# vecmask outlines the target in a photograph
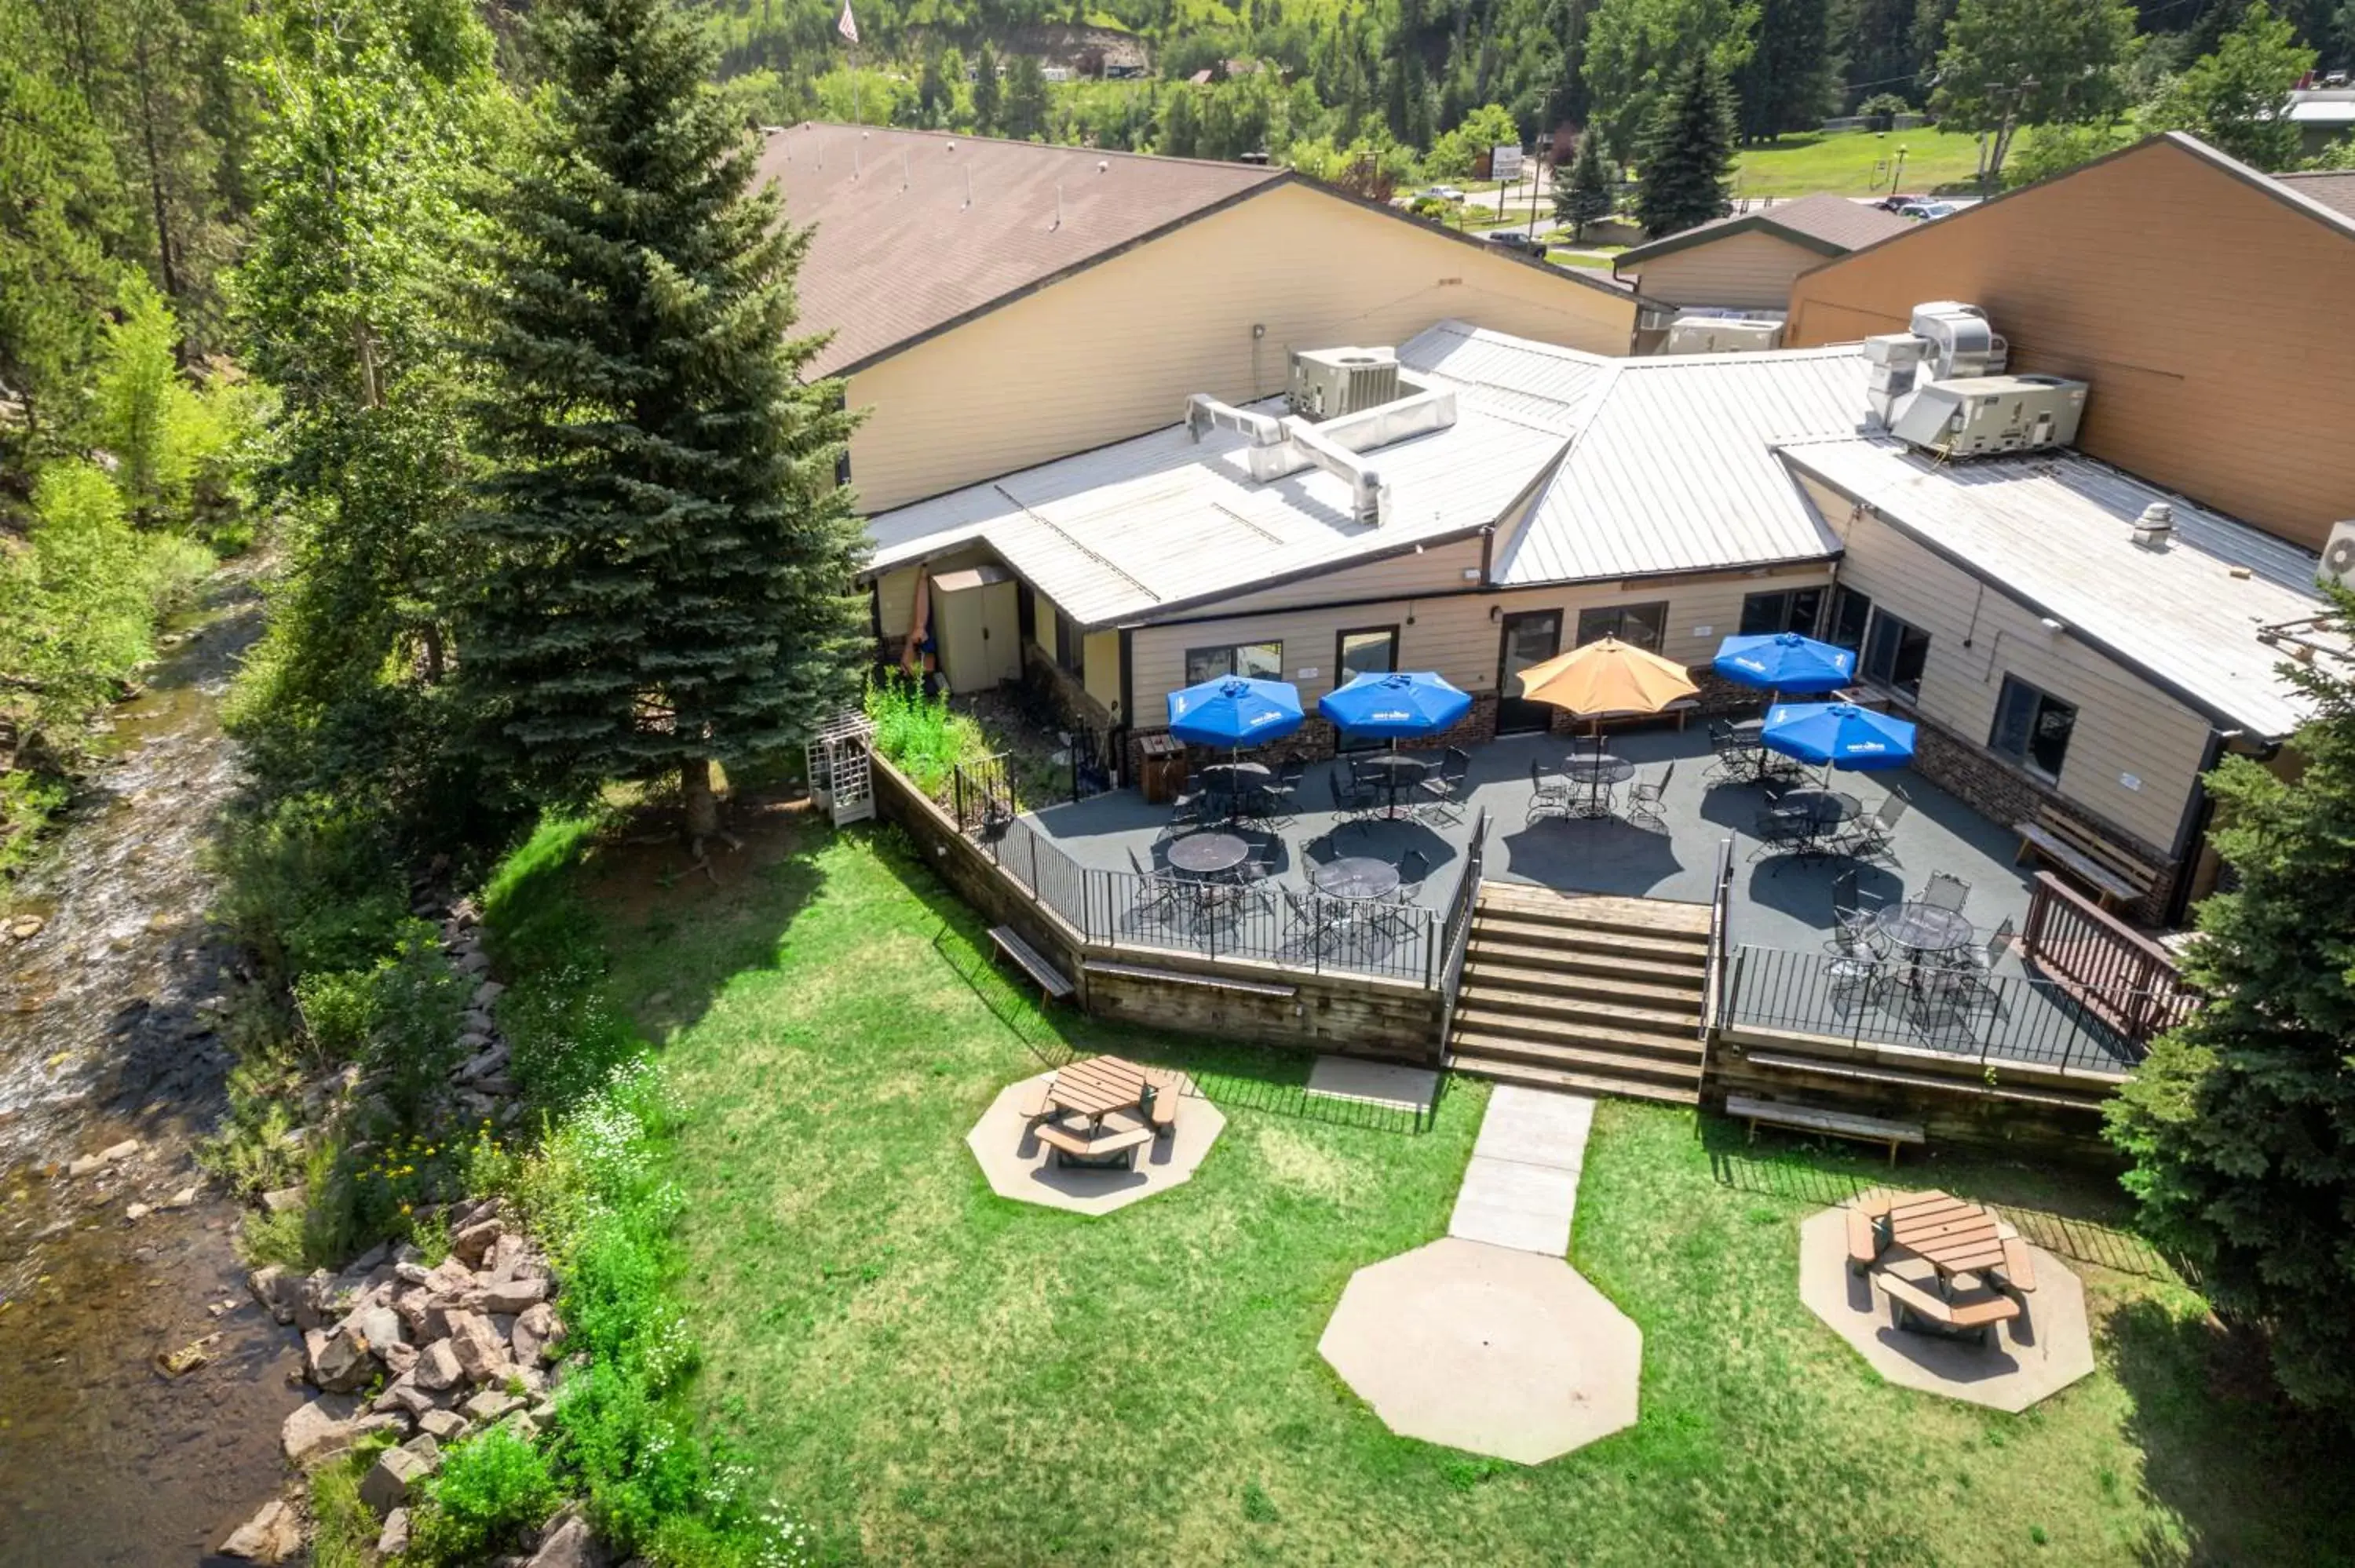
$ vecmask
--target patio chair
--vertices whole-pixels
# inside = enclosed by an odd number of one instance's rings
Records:
[[[1893,859],[1893,835],[1897,825],[1910,809],[1910,799],[1893,786],[1871,815],[1856,818],[1844,836],[1842,847],[1848,853],[1869,860],[1887,853]]]
[[[1280,890],[1288,920],[1287,940],[1305,940],[1311,950],[1321,952],[1327,938],[1334,931],[1332,902],[1320,897],[1312,891],[1286,886]]]
[[[1571,785],[1566,778],[1547,779],[1539,762],[1533,758],[1529,767],[1533,793],[1525,820],[1533,822],[1543,817],[1568,817],[1572,808]]]
[[[1628,792],[1625,814],[1628,821],[1643,823],[1666,830],[1667,826],[1662,811],[1665,796],[1676,770],[1676,763],[1672,760],[1655,781],[1639,780],[1631,785]]]
[[[1170,826],[1188,830],[1201,825],[1207,804],[1207,790],[1198,789],[1181,792],[1171,802]]]
[[[1834,955],[1827,968],[1829,999],[1836,1011],[1845,1011],[1845,1005],[1865,1006],[1878,1001],[1890,974],[1882,956],[1846,926],[1836,931]]]
[[[1374,809],[1377,803],[1377,791],[1358,778],[1353,770],[1346,784],[1340,773],[1328,774],[1328,781],[1335,811],[1345,821],[1351,821]]]
[[[1877,908],[1868,905],[1859,887],[1858,874],[1853,867],[1844,867],[1836,875],[1832,904],[1835,929],[1825,944],[1828,950],[1838,955],[1849,955],[1860,948],[1877,959],[1887,956],[1888,943],[1873,922]]]
[[[1130,906],[1131,915],[1156,921],[1166,920],[1177,908],[1183,895],[1183,885],[1170,875],[1154,871],[1141,863],[1133,848],[1128,853],[1135,878]]]
[[[1938,872],[1932,874],[1920,900],[1933,906],[1958,913],[1965,907],[1970,890],[1970,884],[1947,873]]]
[[[1751,857],[1753,861],[1764,854],[1804,853],[1812,850],[1816,841],[1816,829],[1812,818],[1796,811],[1785,812],[1770,809],[1757,814],[1753,821],[1753,833],[1761,842]]]
[[[1417,792],[1428,800],[1434,816],[1450,822],[1460,822],[1471,760],[1467,752],[1458,747],[1448,747],[1437,770],[1415,785]]]

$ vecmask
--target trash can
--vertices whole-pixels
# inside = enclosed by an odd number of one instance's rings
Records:
[[[1137,742],[1142,761],[1140,784],[1146,800],[1149,804],[1169,804],[1183,792],[1188,775],[1185,744],[1166,734],[1144,736]]]

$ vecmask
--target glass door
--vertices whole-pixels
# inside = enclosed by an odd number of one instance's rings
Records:
[[[1334,683],[1336,690],[1363,673],[1383,674],[1396,671],[1400,630],[1394,626],[1341,631],[1338,636]],[[1345,751],[1375,748],[1386,744],[1379,740],[1357,739],[1345,734],[1339,737],[1338,748]]]
[[[1530,701],[1518,695],[1518,676],[1522,670],[1553,657],[1560,650],[1562,617],[1559,609],[1508,614],[1502,618],[1497,689],[1499,697],[1497,727],[1498,736],[1543,732],[1550,729],[1555,710],[1550,705]]]

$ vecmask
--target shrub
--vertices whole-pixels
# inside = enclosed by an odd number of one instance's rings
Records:
[[[944,697],[928,696],[920,682],[900,672],[891,672],[870,683],[866,698],[866,712],[875,726],[875,743],[879,751],[928,793],[938,795],[945,787],[955,766],[986,758],[989,749],[978,724],[969,716],[952,713]]]
[[[147,592],[153,613],[159,618],[178,613],[194,606],[202,587],[218,565],[213,554],[203,543],[182,535],[165,534],[152,540],[147,546],[144,568]]]
[[[411,1545],[405,1561],[429,1568],[484,1560],[543,1521],[558,1504],[561,1492],[544,1456],[510,1428],[501,1425],[454,1445],[446,1451],[441,1470],[426,1486],[426,1503],[413,1518]]]
[[[317,793],[290,796],[234,825],[222,850],[226,875],[220,910],[240,940],[258,955],[270,974],[284,979],[322,971],[368,969],[394,946],[408,912],[405,889],[384,834],[366,805]]]
[[[309,1561],[313,1568],[369,1568],[381,1526],[374,1510],[360,1496],[360,1483],[382,1450],[392,1444],[389,1435],[377,1435],[361,1441],[352,1450],[322,1467],[310,1479],[309,1495],[312,1522]]]
[[[326,1061],[339,1063],[357,1059],[366,1045],[378,1016],[375,977],[364,971],[330,970],[299,976],[292,986],[296,1006],[312,1049]]]
[[[460,1057],[457,1037],[470,987],[441,950],[438,935],[428,922],[406,920],[389,958],[380,961],[373,977],[374,1015],[366,1058],[369,1070],[383,1076],[385,1096],[403,1127],[422,1128],[446,1088],[448,1075]]]

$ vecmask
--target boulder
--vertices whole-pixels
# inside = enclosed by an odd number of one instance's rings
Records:
[[[485,1316],[470,1310],[453,1309],[447,1314],[450,1325],[449,1345],[468,1381],[482,1383],[503,1372],[507,1364],[506,1347]]]
[[[523,1401],[503,1391],[485,1388],[466,1400],[461,1408],[470,1419],[483,1425],[494,1425],[503,1417],[523,1406]]]
[[[504,1231],[504,1222],[494,1216],[478,1222],[453,1234],[451,1240],[452,1255],[471,1268],[478,1266]]]
[[[379,1558],[389,1561],[408,1551],[410,1536],[410,1512],[406,1507],[395,1507],[387,1515],[376,1546]]]
[[[408,1500],[412,1488],[431,1473],[431,1467],[422,1457],[401,1446],[385,1449],[362,1480],[359,1489],[361,1498],[382,1517]]]
[[[474,1297],[476,1304],[483,1311],[497,1314],[519,1314],[544,1300],[548,1291],[548,1282],[544,1277],[532,1277],[496,1280],[481,1287]]]
[[[323,1395],[301,1406],[288,1415],[282,1425],[282,1445],[288,1462],[305,1468],[347,1447],[357,1436],[352,1429],[356,1411],[353,1400],[338,1395]]]
[[[421,1429],[441,1444],[455,1442],[463,1434],[471,1429],[471,1423],[456,1412],[443,1409],[430,1409],[419,1414],[418,1422]]]
[[[272,1499],[229,1536],[218,1548],[220,1555],[272,1564],[282,1563],[296,1554],[303,1546],[302,1520],[284,1500]]]
[[[384,1410],[398,1410],[412,1419],[421,1422],[427,1414],[446,1409],[455,1400],[453,1391],[433,1392],[418,1388],[411,1376],[396,1380],[376,1402],[374,1408]]]
[[[510,1232],[497,1238],[485,1261],[484,1269],[494,1278],[516,1278],[533,1259],[528,1242],[521,1234]]]
[[[585,1520],[569,1509],[553,1520],[544,1531],[538,1549],[528,1560],[526,1568],[606,1568],[608,1559],[595,1540]]]
[[[125,1217],[127,1221],[135,1223],[153,1212],[152,1206],[144,1202],[134,1202],[126,1205]]]
[[[554,1359],[552,1347],[561,1331],[552,1309],[544,1300],[532,1305],[518,1314],[509,1336],[517,1362],[531,1365]]]
[[[272,1265],[251,1271],[248,1277],[249,1287],[258,1303],[281,1325],[292,1324],[294,1317],[294,1298],[299,1281],[290,1276],[282,1266]]]
[[[369,1350],[380,1351],[386,1347],[405,1344],[402,1321],[390,1307],[372,1304],[355,1308],[345,1320],[345,1328],[357,1333]]]
[[[442,1464],[442,1455],[437,1439],[429,1433],[420,1433],[400,1446],[426,1464],[428,1473],[438,1471]]]
[[[420,1262],[412,1260],[404,1260],[394,1265],[396,1279],[402,1285],[416,1287],[427,1287],[432,1272]]]
[[[464,1368],[451,1340],[443,1338],[428,1345],[420,1352],[418,1361],[410,1374],[416,1387],[430,1393],[437,1393],[455,1387],[465,1375]]]
[[[305,1200],[305,1190],[301,1184],[263,1192],[261,1201],[265,1210],[272,1214],[289,1212],[302,1207]]]
[[[396,1379],[413,1371],[419,1358],[419,1352],[414,1347],[397,1341],[373,1344],[374,1351],[389,1373]]]
[[[430,1293],[453,1298],[471,1288],[474,1283],[473,1274],[467,1266],[456,1258],[448,1258],[430,1271],[421,1282]]]
[[[356,1391],[374,1378],[377,1370],[366,1339],[347,1323],[331,1332],[314,1330],[305,1335],[306,1356],[310,1379],[325,1391],[341,1393]]]
[[[506,990],[504,985],[495,980],[485,980],[476,987],[473,996],[473,1004],[475,1008],[487,1009],[494,1005]]]

